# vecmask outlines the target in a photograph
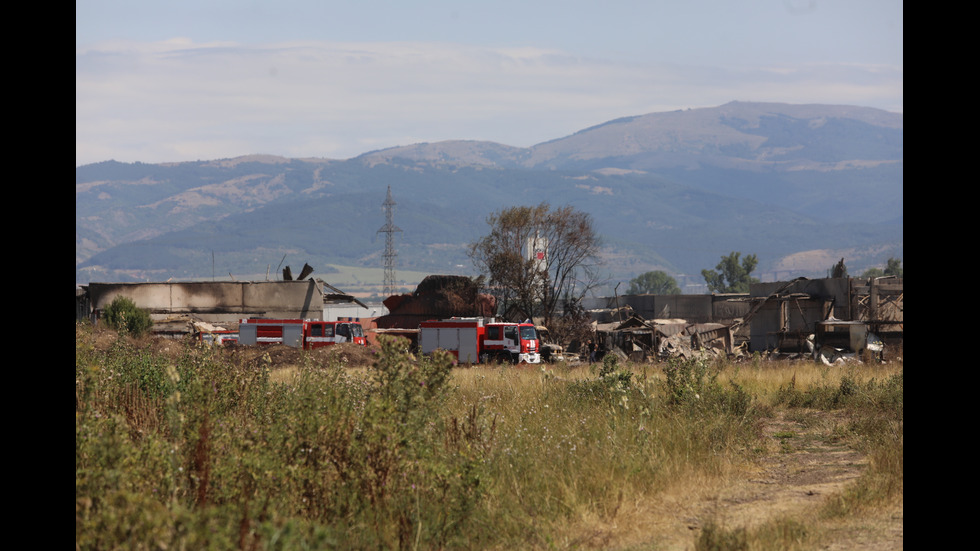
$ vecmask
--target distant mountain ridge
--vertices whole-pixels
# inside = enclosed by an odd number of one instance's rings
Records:
[[[381,267],[384,190],[390,185],[396,201],[398,265],[404,269],[447,273],[470,268],[465,244],[483,234],[485,217],[494,210],[518,204],[569,204],[590,213],[604,237],[610,277],[625,280],[651,268],[694,277],[733,249],[760,256],[760,270],[810,273],[831,267],[804,266],[801,258],[825,258],[847,253],[848,266],[877,265],[890,255],[901,257],[903,198],[903,115],[863,107],[734,102],[718,107],[623,117],[527,149],[489,142],[456,140],[408,145],[369,152],[348,160],[298,159],[256,155],[210,161],[158,164],[103,162],[76,168],[76,281],[206,277],[216,273],[255,274],[287,255],[299,262]]]
[[[479,141],[450,141],[409,145],[367,153],[357,158],[387,160],[399,158],[415,161],[460,163],[507,168],[596,170],[606,168],[645,170],[656,168],[690,167],[692,163],[730,168],[790,170],[801,169],[833,170],[852,163],[867,167],[902,160],[903,115],[864,107],[732,102],[719,107],[695,109],[620,118],[576,132],[572,135],[524,148]],[[873,144],[857,142],[853,138],[864,137],[867,131],[882,134]],[[799,141],[800,134],[791,126],[806,125],[812,135],[808,141]]]

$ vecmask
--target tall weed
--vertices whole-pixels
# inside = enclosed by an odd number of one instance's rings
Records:
[[[788,551],[812,548],[814,537],[810,530],[802,523],[788,518],[778,518],[750,529],[743,527],[727,528],[713,521],[707,522],[700,532],[695,543],[695,551],[745,551],[752,550],[769,551]]]
[[[305,355],[289,377],[269,373],[268,362],[253,363],[188,342],[175,354],[164,355],[127,337],[96,348],[91,330],[76,328],[76,542],[78,549],[301,549],[435,549],[588,547],[568,534],[599,524],[626,529],[634,507],[688,494],[692,487],[721,480],[753,453],[758,412],[756,388],[728,365],[686,360],[641,369],[610,358],[594,368],[455,368],[444,353],[413,359],[402,340],[382,339],[373,365],[365,370],[320,363]],[[873,476],[821,512],[832,519],[901,497],[902,386],[901,375],[872,383],[855,375],[846,383],[827,377],[818,385],[784,385],[781,378],[758,382],[770,406],[809,403],[858,411],[838,431],[871,457]],[[747,543],[754,549],[763,536],[756,530],[735,534],[716,527],[700,544],[705,546]],[[777,523],[770,526],[788,544],[808,534],[809,527]]]
[[[839,381],[835,382],[828,376],[825,384],[816,384],[803,388],[798,388],[795,374],[788,384],[780,386],[774,398],[774,405],[783,405],[794,408],[838,409],[847,407],[891,412],[900,419],[903,414],[903,371],[880,381],[874,377],[862,382],[855,372],[847,371],[842,373]]]
[[[181,354],[169,359],[122,339],[100,352],[76,334],[76,543],[80,549],[117,548],[268,548],[272,547],[443,548],[461,540],[483,495],[485,456],[493,449],[494,422],[478,407],[456,416],[446,408],[452,362],[445,354],[413,361],[403,341],[383,339],[377,360],[367,376],[305,360],[296,377],[286,382],[272,382],[266,368],[230,364],[211,350],[188,343]]]
[[[720,368],[712,368],[706,360],[698,358],[691,359],[670,359],[664,369],[664,394],[669,405],[692,413],[704,413],[709,412],[729,414],[738,417],[744,416],[748,413],[753,399],[733,377],[727,388],[719,382]]]

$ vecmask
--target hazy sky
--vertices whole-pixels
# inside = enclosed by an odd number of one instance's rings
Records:
[[[491,1],[405,0],[76,0],[76,165],[109,160],[150,163],[225,158],[254,153],[343,159],[384,147],[450,139],[488,140],[515,146],[531,146],[616,118],[668,110],[717,106],[734,100],[861,105],[903,112],[903,4],[901,0],[495,0]]]

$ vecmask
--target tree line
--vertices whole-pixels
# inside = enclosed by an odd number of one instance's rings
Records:
[[[584,317],[580,300],[602,283],[598,275],[601,242],[590,215],[568,206],[554,209],[546,202],[533,207],[517,206],[496,211],[487,218],[489,233],[470,245],[469,254],[487,292],[497,297],[501,314],[511,319],[531,319],[537,317],[550,327],[569,315]],[[711,293],[748,293],[751,284],[761,281],[751,275],[758,265],[757,255],[733,251],[722,257],[714,269],[705,269],[700,272]],[[627,294],[682,294],[676,280],[664,271],[648,271],[630,280]],[[902,276],[901,259],[890,258],[884,269],[870,268],[860,277]],[[842,258],[832,269],[833,277],[848,277]]]

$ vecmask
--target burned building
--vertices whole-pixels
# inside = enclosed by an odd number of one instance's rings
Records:
[[[870,353],[882,360],[901,355],[903,346],[903,282],[901,278],[845,278],[799,279],[786,282],[753,283],[748,294],[706,295],[630,295],[589,299],[588,305],[600,344],[610,350],[635,359],[649,359],[688,355],[698,349],[730,354],[740,352],[819,357],[827,362],[844,356]]]
[[[76,293],[77,318],[86,317],[95,323],[100,319],[102,311],[118,296],[129,298],[139,307],[148,310],[154,322],[154,332],[178,335],[193,332],[195,323],[236,328],[240,319],[250,317],[322,320],[325,304],[341,302],[361,304],[357,299],[320,280],[309,279],[268,282],[172,282],[150,283],[91,283],[78,289]]]
[[[802,278],[787,282],[753,284],[750,288],[753,309],[743,322],[750,325],[751,341],[750,351],[777,351],[783,353],[820,354],[822,348],[833,348],[835,354],[843,352],[859,354],[867,350],[884,357],[885,348],[893,355],[901,353],[903,341],[904,309],[904,291],[902,278],[886,277],[882,278],[828,278],[811,280]]]

